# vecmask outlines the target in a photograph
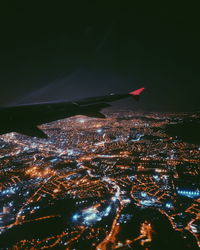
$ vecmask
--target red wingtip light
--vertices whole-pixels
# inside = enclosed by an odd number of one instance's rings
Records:
[[[143,92],[145,88],[140,88],[136,90],[129,93],[131,95],[135,96],[139,95]]]

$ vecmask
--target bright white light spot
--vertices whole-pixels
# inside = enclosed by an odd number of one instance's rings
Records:
[[[73,155],[74,153],[73,149],[67,149],[68,156],[69,155]]]
[[[96,214],[92,214],[90,215],[89,215],[85,217],[85,221],[94,220],[96,218]]]
[[[102,131],[102,129],[97,129],[96,132],[101,133]]]
[[[73,215],[72,219],[73,217],[73,220],[76,220],[80,217],[78,216],[80,215],[77,214]]]
[[[169,208],[173,207],[172,206],[172,204],[170,203],[166,203],[166,207]]]
[[[141,192],[141,196],[144,197],[148,196],[147,195],[145,192]]]
[[[111,207],[110,206],[106,208],[106,213],[109,213],[111,211]]]
[[[130,203],[132,201],[129,199],[124,199],[124,201],[123,199],[124,203]]]
[[[116,196],[112,197],[112,201],[116,201],[118,199],[115,197]]]

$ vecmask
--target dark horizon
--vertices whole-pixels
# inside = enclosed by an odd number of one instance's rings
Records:
[[[25,2],[4,6],[1,21],[4,25],[2,29],[1,52],[1,69],[0,80],[1,84],[0,99],[0,106],[7,105],[46,101],[75,100],[90,96],[96,96],[111,93],[122,93],[142,87],[147,88],[139,104],[135,105],[128,101],[119,104],[123,106],[150,111],[192,111],[199,110],[199,85],[200,75],[199,71],[200,41],[199,19],[197,6],[180,5],[176,4],[170,5],[153,5],[149,3],[145,5],[112,1],[108,3],[102,2],[69,3],[64,6],[49,4],[32,5]]]

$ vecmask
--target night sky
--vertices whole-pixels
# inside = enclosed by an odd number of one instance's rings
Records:
[[[146,87],[146,92],[137,108],[146,110],[159,111],[194,111],[200,109],[199,101],[200,79],[200,27],[199,8],[188,1],[186,5],[182,2],[170,4],[152,5],[151,1],[116,1],[96,1],[66,1],[65,5],[61,5],[59,1],[50,2],[41,0],[38,4],[34,1],[13,1],[0,7],[1,29],[0,52],[0,105],[12,105],[45,101],[53,101],[74,100],[88,96],[107,94],[111,92],[126,92],[141,87]],[[131,106],[130,102],[126,101],[124,105]]]

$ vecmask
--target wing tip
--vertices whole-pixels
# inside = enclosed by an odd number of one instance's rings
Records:
[[[141,88],[140,88],[129,93],[130,95],[134,96],[138,96],[146,89],[143,87]]]

